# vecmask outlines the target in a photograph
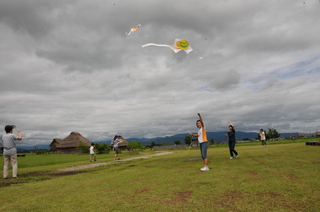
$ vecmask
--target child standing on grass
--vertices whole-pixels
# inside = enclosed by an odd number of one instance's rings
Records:
[[[234,125],[230,122],[228,120],[229,126],[229,132],[226,132],[228,133],[224,135],[229,138],[228,139],[228,140],[230,155],[231,156],[230,159],[233,159],[234,157],[233,153],[235,153],[237,159],[239,155],[240,154],[236,152],[234,148],[235,148],[236,139],[235,136],[235,130]]]
[[[3,176],[4,179],[8,179],[8,174],[10,163],[11,161],[12,169],[12,177],[15,178],[17,177],[18,168],[17,163],[17,152],[15,140],[22,140],[22,136],[21,135],[20,130],[17,130],[18,136],[14,134],[13,133],[13,128],[16,126],[11,125],[7,125],[6,124],[5,129],[6,134],[3,134],[2,139],[2,145],[4,149],[3,152],[4,163]]]
[[[260,133],[259,133],[262,144],[263,147],[267,146],[266,145],[266,138],[265,133],[262,128],[261,130],[260,128]]]
[[[92,162],[92,159],[93,157],[95,162],[96,160],[96,155],[94,149],[94,143],[91,143],[90,152],[90,162]]]
[[[200,145],[200,150],[201,156],[203,160],[204,164],[204,167],[199,170],[203,171],[207,171],[209,170],[208,163],[207,151],[208,147],[208,141],[206,133],[206,129],[205,129],[203,121],[201,116],[198,112],[199,120],[197,120],[196,125],[199,128],[198,133],[199,134],[195,134],[189,133],[191,137],[198,137],[198,141]]]

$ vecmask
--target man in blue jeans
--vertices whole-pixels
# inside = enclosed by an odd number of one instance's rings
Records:
[[[197,120],[196,125],[199,129],[197,134],[188,133],[193,137],[198,137],[198,141],[200,145],[200,148],[201,156],[204,162],[204,167],[199,170],[203,171],[207,171],[209,170],[208,163],[207,153],[208,145],[208,141],[206,133],[206,129],[205,129],[203,121],[201,116],[198,112],[199,120]]]

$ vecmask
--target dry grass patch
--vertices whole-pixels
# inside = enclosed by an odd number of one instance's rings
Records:
[[[174,198],[171,198],[173,199],[167,201],[168,204],[174,204],[172,205],[183,204],[187,204],[188,202],[188,200],[191,196],[193,192],[192,190],[187,190],[185,191],[181,191],[175,192]]]

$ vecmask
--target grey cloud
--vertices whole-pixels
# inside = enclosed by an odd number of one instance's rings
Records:
[[[253,131],[262,128],[275,127],[283,132],[300,131],[319,126],[319,99],[314,97],[320,88],[318,83],[320,62],[319,57],[319,30],[316,26],[319,18],[318,10],[312,2],[304,7],[288,0],[275,3],[271,1],[249,1],[245,3],[234,1],[216,1],[204,2],[183,0],[171,1],[146,1],[142,0],[126,1],[60,1],[44,2],[35,0],[26,2],[0,1],[0,8],[0,90],[0,110],[1,114],[0,125],[12,123],[20,127],[25,136],[22,144],[50,143],[54,137],[64,138],[72,131],[78,131],[93,141],[110,139],[116,134],[121,134],[125,137],[154,137],[196,131],[195,122],[198,111],[202,114],[209,131],[227,130],[227,120],[234,122],[238,130]],[[151,42],[155,43],[172,44],[175,38],[188,39],[194,51],[187,55],[182,51],[176,54],[170,49],[163,47],[150,47],[142,48],[141,45]],[[138,24],[143,24],[138,31],[127,37],[125,33]]]

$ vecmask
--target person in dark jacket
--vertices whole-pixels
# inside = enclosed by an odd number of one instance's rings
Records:
[[[237,159],[239,155],[239,154],[235,149],[236,138],[235,137],[235,129],[233,124],[229,121],[228,120],[229,126],[229,132],[226,132],[228,133],[224,135],[227,137],[228,137],[228,142],[230,153],[230,157],[231,155],[230,159],[233,159],[234,158],[234,154],[232,153],[235,153]]]

